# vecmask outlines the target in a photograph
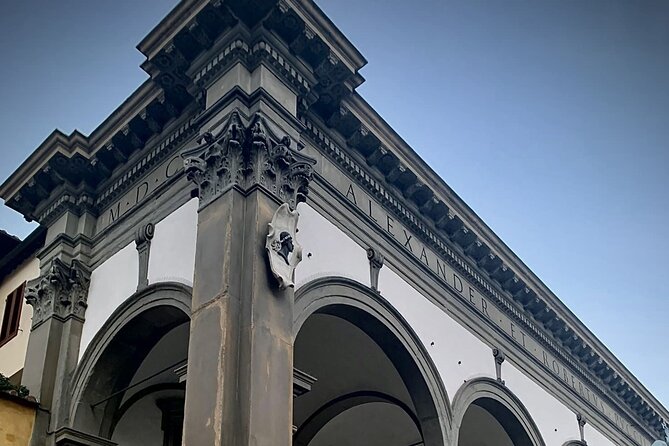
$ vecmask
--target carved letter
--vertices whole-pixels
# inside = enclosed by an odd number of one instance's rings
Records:
[[[350,200],[348,201],[352,201],[357,207],[357,202],[352,185],[352,182],[349,186],[349,187],[346,194],[346,198]]]
[[[454,287],[458,292],[462,293],[463,291],[463,285],[461,280],[454,272],[453,277],[454,283]]]
[[[408,247],[411,253],[412,252],[413,254],[413,250],[410,242],[412,238],[412,235],[409,235],[406,230],[403,230],[406,242],[405,240],[405,242],[404,247]]]
[[[144,181],[137,187],[136,192],[136,199],[135,204],[139,203],[141,200],[145,198],[148,192],[149,187],[148,182]]]

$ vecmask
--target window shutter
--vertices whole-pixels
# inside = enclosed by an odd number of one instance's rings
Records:
[[[3,316],[2,325],[0,329],[0,345],[4,344],[15,337],[18,333],[20,323],[20,319],[25,286],[25,282],[7,296],[6,303]]]

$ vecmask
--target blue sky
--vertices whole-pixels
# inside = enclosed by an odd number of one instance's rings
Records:
[[[667,348],[669,216],[669,2],[594,1],[462,0],[405,2],[399,1],[323,0],[318,3],[370,62],[362,71],[367,80],[358,91],[664,404],[669,405],[669,357]],[[55,2],[29,0],[3,2],[0,18],[0,131],[3,136],[0,181],[4,180],[53,129],[91,131],[147,77],[138,67],[144,57],[133,47],[174,6],[175,0],[90,2],[82,0]],[[12,210],[0,209],[0,228],[24,237],[34,228]]]

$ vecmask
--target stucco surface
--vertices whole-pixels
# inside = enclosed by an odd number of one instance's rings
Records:
[[[432,303],[386,265],[381,270],[379,278],[379,291],[405,318],[422,341],[435,364],[452,403],[455,395],[465,382],[477,377],[495,377],[495,369],[492,347],[487,345],[448,315],[445,311]],[[304,259],[295,272],[298,286],[315,278],[331,275],[337,275],[350,278],[369,285],[369,266],[365,250],[310,206],[300,204],[299,241],[304,247]],[[569,440],[577,440],[579,436],[576,414],[515,367],[508,357],[502,369],[507,386],[527,408],[547,445],[560,445]],[[614,444],[593,428],[586,426],[586,439],[589,445],[606,446]]]
[[[23,368],[24,364],[31,324],[32,316],[32,307],[23,301],[21,312],[18,335],[12,339],[0,348],[0,373],[6,376],[11,376]],[[8,276],[5,279],[0,286],[0,315],[4,314],[6,302],[6,297],[24,282],[31,280],[39,276],[39,260],[35,258],[25,262]]]
[[[35,413],[34,409],[0,397],[0,445],[5,446],[28,446],[34,425]]]

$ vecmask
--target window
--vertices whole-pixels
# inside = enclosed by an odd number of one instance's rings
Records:
[[[25,282],[7,296],[5,304],[4,313],[0,330],[0,347],[12,339],[18,334],[21,311],[22,307],[25,284]]]

